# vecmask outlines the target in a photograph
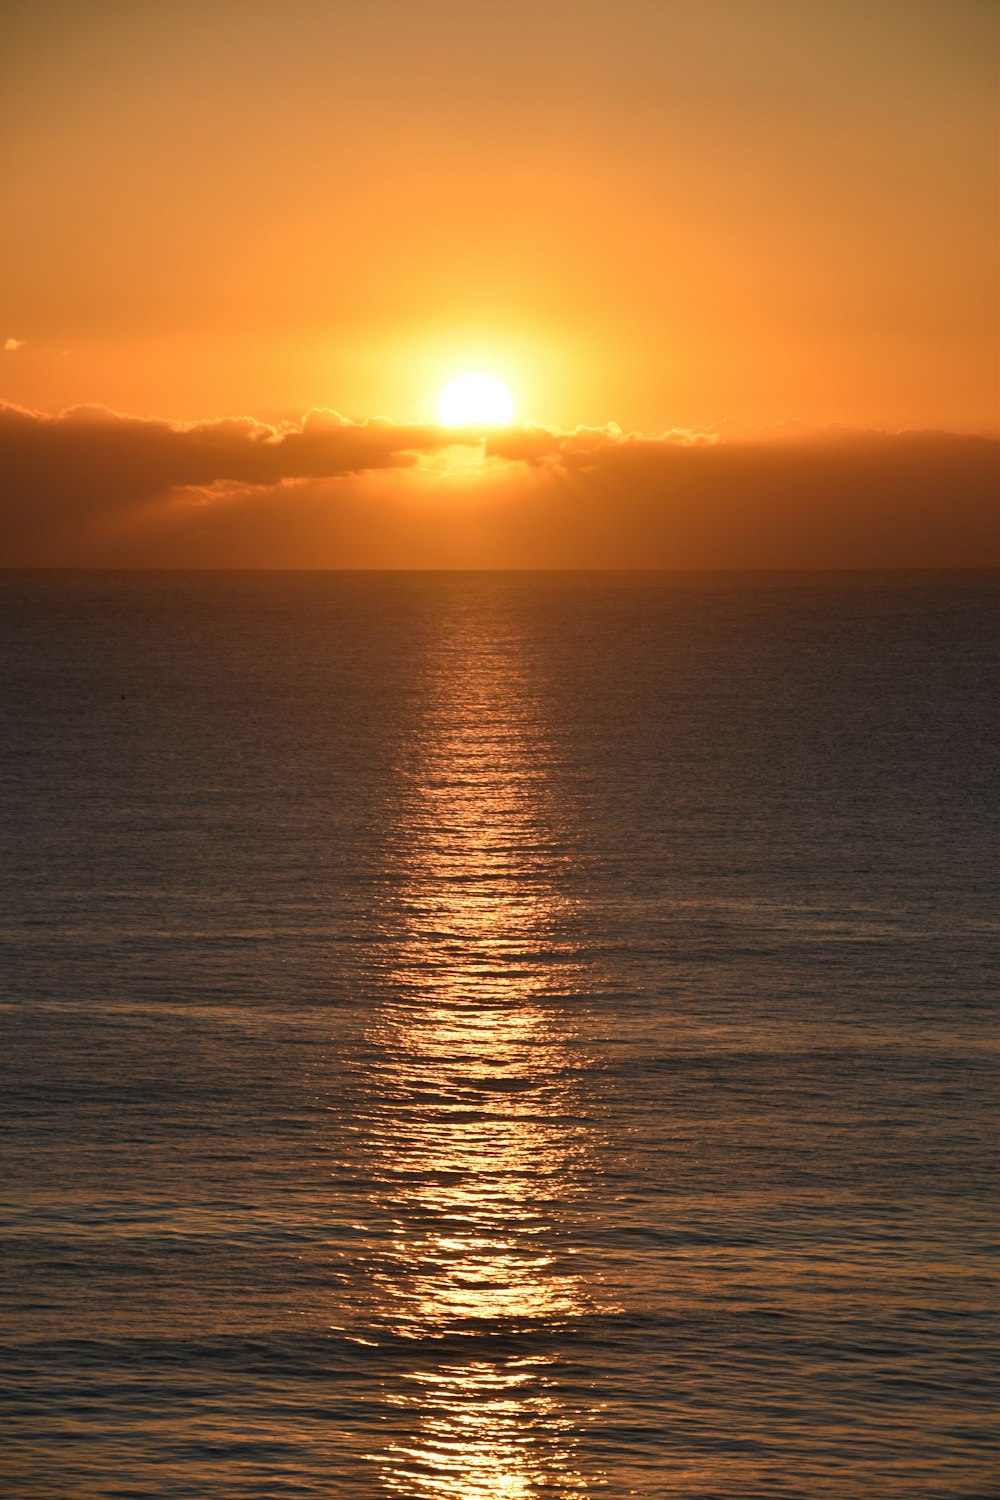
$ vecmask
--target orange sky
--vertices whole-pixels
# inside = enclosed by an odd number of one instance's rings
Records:
[[[83,403],[137,416],[192,421],[246,415],[271,424],[326,407],[359,422],[380,414],[399,424],[432,422],[439,388],[462,369],[488,369],[511,386],[519,420],[656,434],[723,422],[997,434],[998,424],[997,8],[988,0],[577,0],[489,7],[456,0],[291,0],[281,5],[243,0],[7,0],[0,12],[0,103],[5,231],[0,244],[0,401],[47,415]]]

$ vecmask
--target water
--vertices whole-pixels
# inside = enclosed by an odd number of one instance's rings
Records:
[[[596,1496],[981,1497],[997,1494],[994,1156],[996,1089],[996,579],[986,574],[883,576],[7,574],[0,577],[2,701],[5,1208],[4,1494],[14,1500],[92,1497],[422,1497],[469,1500]]]

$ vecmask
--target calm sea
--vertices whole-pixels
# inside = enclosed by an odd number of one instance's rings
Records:
[[[986,1497],[999,1495],[995,1315],[998,654],[997,575],[7,574],[0,577],[3,1011],[5,1500],[233,1500],[320,1497],[499,1500],[569,1497]]]

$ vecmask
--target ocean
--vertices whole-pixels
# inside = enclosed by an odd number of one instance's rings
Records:
[[[2,1492],[6,1500],[302,1500],[767,1497],[943,1500],[1000,1495],[996,1304],[998,585],[997,574],[7,573],[0,575],[2,874],[3,1353]]]

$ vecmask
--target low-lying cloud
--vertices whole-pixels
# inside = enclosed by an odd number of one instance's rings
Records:
[[[187,423],[129,416],[87,406],[50,416],[0,403],[0,559],[7,566],[418,567],[917,567],[1000,566],[1000,519],[997,502],[1000,444],[982,436],[923,431],[892,433],[787,426],[766,432],[726,423],[701,431],[675,430],[648,437],[611,426],[565,431],[529,424],[478,435],[427,424],[350,421],[330,411],[311,411],[300,421],[268,425],[246,417]],[[451,465],[449,455],[465,449],[465,464]]]
[[[329,411],[310,411],[300,422],[269,425],[245,417],[185,423],[123,415],[101,407],[76,407],[54,417],[0,404],[0,456],[8,482],[71,486],[143,497],[170,489],[209,486],[220,482],[267,487],[288,479],[330,478],[414,463],[417,453],[442,446],[442,431],[435,427],[399,425],[381,419],[358,424]]]

